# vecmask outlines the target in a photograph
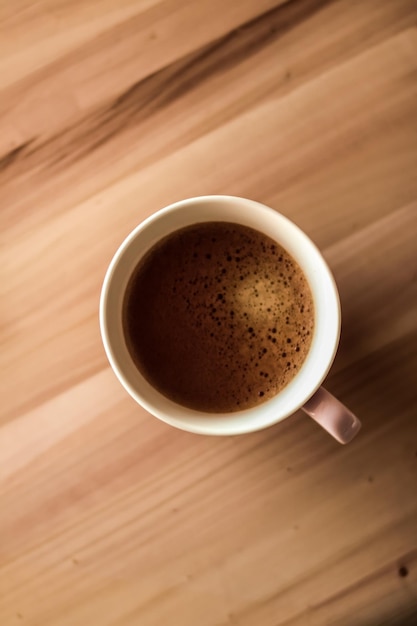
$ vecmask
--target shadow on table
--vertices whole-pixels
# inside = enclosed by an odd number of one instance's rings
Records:
[[[357,414],[363,423],[364,433],[369,433],[405,416],[410,412],[410,408],[417,402],[417,388],[414,377],[417,370],[417,332],[412,332],[374,352],[366,355],[333,374],[330,374],[325,384],[328,389]],[[343,361],[346,351],[349,351],[349,344],[357,339],[345,335],[341,344],[338,360]]]
[[[417,598],[412,604],[412,602],[407,606],[400,609],[393,610],[390,614],[383,617],[380,617],[374,620],[370,620],[358,621],[354,620],[351,622],[357,626],[417,626]]]

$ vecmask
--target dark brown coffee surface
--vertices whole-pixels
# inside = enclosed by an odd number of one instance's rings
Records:
[[[149,252],[134,271],[126,292],[123,313],[123,325],[127,345],[133,360],[146,379],[164,395],[185,406],[206,412],[231,412],[253,407],[272,397],[285,387],[298,372],[310,348],[314,324],[314,309],[310,289],[300,268],[288,253],[270,238],[250,228],[226,222],[211,222],[193,226],[177,231],[160,242]]]

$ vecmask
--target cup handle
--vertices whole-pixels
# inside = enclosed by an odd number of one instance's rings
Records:
[[[345,406],[324,388],[320,387],[310,399],[305,404],[302,409],[339,442],[343,444],[349,443],[356,435],[359,431],[361,427],[361,423],[357,417]]]

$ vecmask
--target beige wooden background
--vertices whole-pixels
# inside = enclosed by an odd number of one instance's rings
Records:
[[[199,0],[0,0],[0,334],[0,473],[0,625],[5,626],[379,626],[417,623],[417,40],[417,4],[412,0]],[[323,250],[340,287],[344,321],[342,343],[327,385],[363,420],[363,431],[351,445],[342,448],[301,413],[263,432],[235,438],[207,438],[176,431],[152,418],[126,395],[109,368],[100,342],[97,307],[103,275],[116,247],[138,222],[166,204],[185,197],[208,193],[239,194],[267,203],[297,222]]]

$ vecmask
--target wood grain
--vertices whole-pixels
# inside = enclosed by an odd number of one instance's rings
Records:
[[[414,1],[275,0],[119,0],[18,0],[0,3],[0,268],[1,415],[0,421],[0,624],[37,626],[298,626],[392,626],[417,622],[417,173],[417,6]],[[342,448],[300,413],[264,432],[217,440],[175,431],[154,419],[127,397],[107,365],[99,335],[97,309],[103,274],[118,244],[135,225],[160,207],[181,198],[208,193],[236,194],[263,201],[296,221],[319,244],[335,275],[342,299],[343,327],[341,346],[326,386],[354,410],[363,421],[363,433],[350,445]]]

